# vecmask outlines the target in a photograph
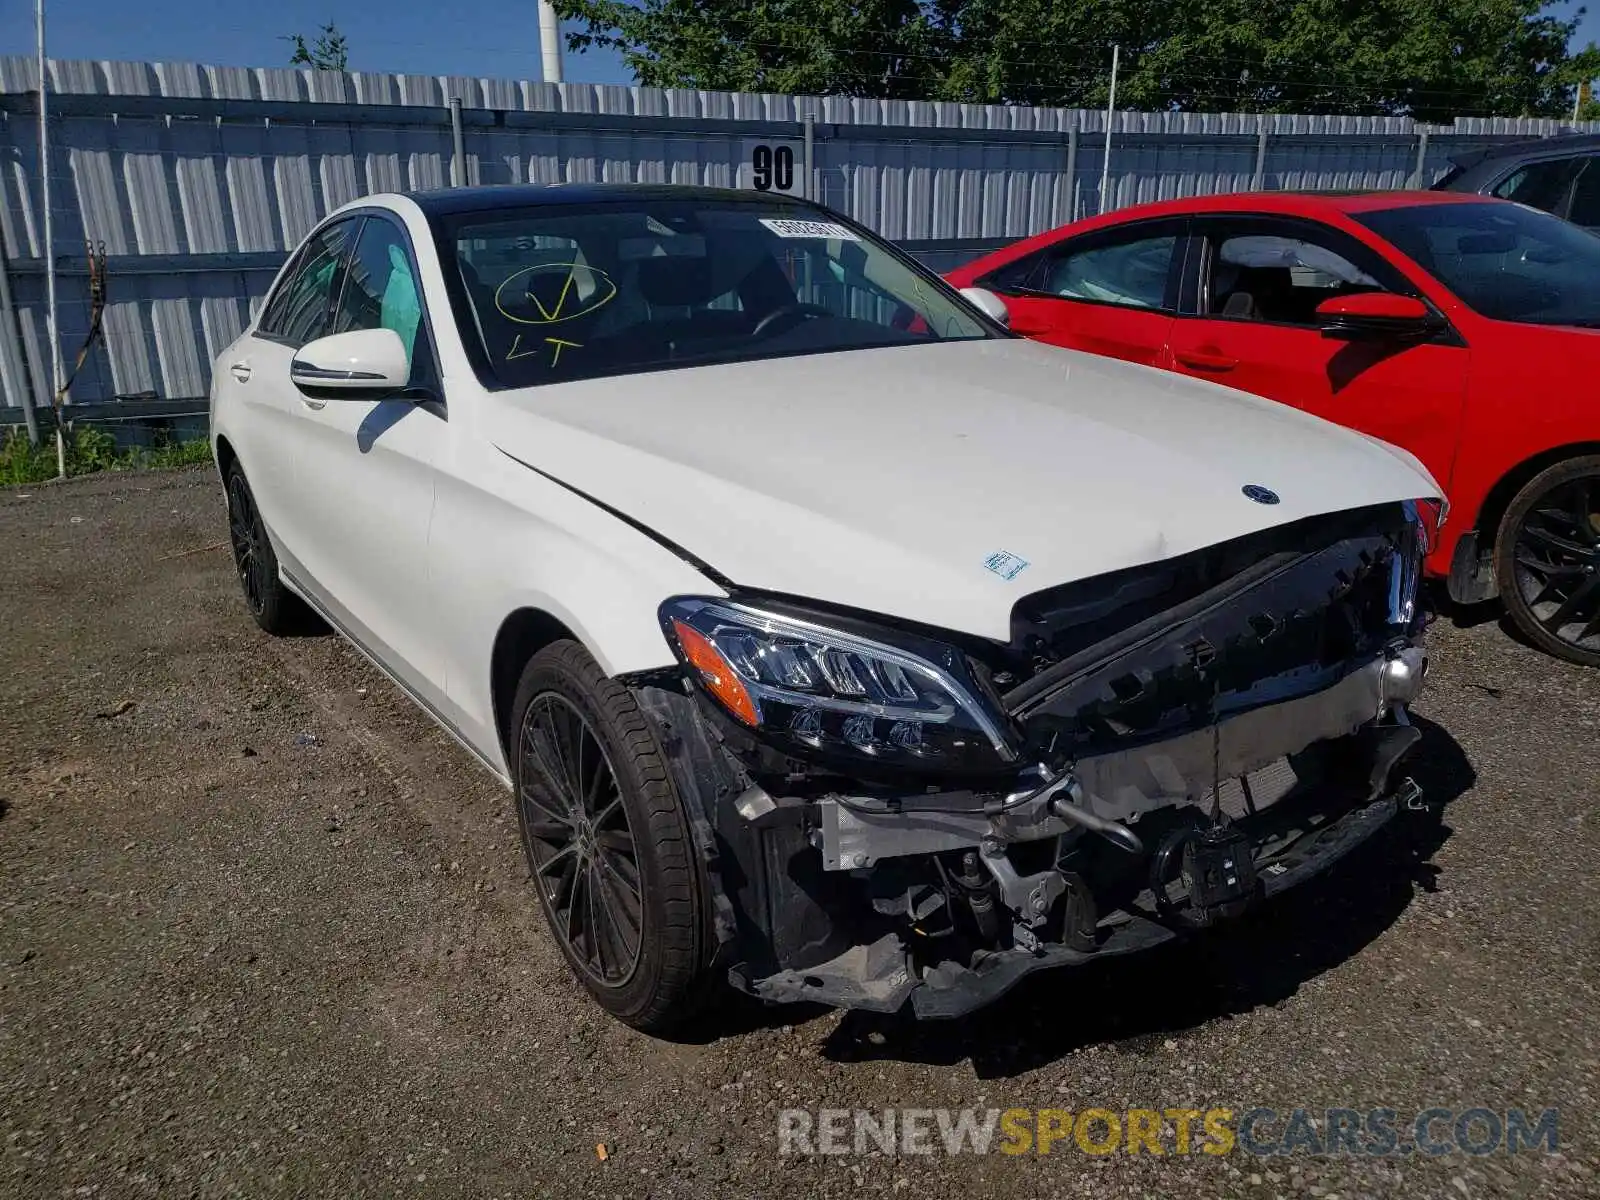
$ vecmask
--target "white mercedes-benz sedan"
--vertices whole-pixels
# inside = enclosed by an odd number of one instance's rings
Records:
[[[331,214],[289,259],[251,327],[216,362],[210,422],[240,581],[251,615],[270,634],[318,616],[352,642],[515,793],[533,891],[574,974],[604,1008],[639,1029],[669,1030],[729,984],[759,997],[951,1017],[990,1001],[1031,971],[1125,953],[1231,918],[1319,871],[1420,799],[1398,766],[1419,736],[1405,712],[1425,671],[1417,564],[1444,513],[1436,483],[1407,453],[1270,402],[1192,379],[1013,338],[992,294],[960,294],[860,226],[816,205],[765,194],[660,186],[568,185],[371,196]]]

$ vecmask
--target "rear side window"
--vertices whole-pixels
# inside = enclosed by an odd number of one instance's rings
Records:
[[[1101,247],[1061,256],[1048,265],[1042,289],[1060,297],[1145,308],[1159,308],[1163,303],[1177,239],[1172,235]]]
[[[1181,239],[1169,223],[1162,231],[1130,230],[1113,237],[1095,235],[1064,246],[1056,246],[1000,268],[978,283],[1001,293],[1042,296],[1136,308],[1170,309],[1173,258]]]
[[[332,300],[351,231],[351,221],[340,221],[322,230],[307,243],[291,270],[268,303],[258,327],[259,334],[299,347],[330,332]]]

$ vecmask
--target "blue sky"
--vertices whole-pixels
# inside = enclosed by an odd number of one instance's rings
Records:
[[[71,58],[181,61],[254,66],[287,64],[288,49],[281,36],[293,32],[313,33],[320,24],[332,18],[350,40],[352,67],[369,70],[532,79],[541,76],[535,0],[462,0],[398,3],[393,0],[275,0],[206,12],[206,0],[46,0],[48,50],[53,57]],[[0,54],[32,54],[34,44],[32,0],[0,0]],[[566,79],[579,82],[626,83],[632,80],[614,54],[567,55]],[[1577,41],[1600,41],[1600,0],[1592,0]]]

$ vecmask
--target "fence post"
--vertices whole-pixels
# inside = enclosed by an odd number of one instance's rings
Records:
[[[0,353],[3,357],[5,376],[8,382],[17,388],[17,402],[23,413],[29,444],[37,448],[40,441],[39,427],[34,408],[33,384],[21,344],[9,280],[9,265],[0,247]]]
[[[1074,113],[1068,135],[1066,173],[1070,191],[1069,208],[1069,223],[1077,220],[1078,214],[1077,162],[1080,118],[1078,114]]]
[[[1264,172],[1268,142],[1267,115],[1260,115],[1258,119],[1258,132],[1257,149],[1252,184],[1252,191],[1262,191],[1264,183]]]
[[[802,197],[808,201],[815,200],[814,151],[814,137],[815,113],[809,106],[803,118],[803,166],[804,176]]]
[[[462,102],[460,97],[454,95],[449,101],[453,143],[452,187],[466,187],[468,182],[467,160],[465,155],[462,119]]]
[[[1414,171],[1408,185],[1412,189],[1422,189],[1425,185],[1423,181],[1424,177],[1425,161],[1429,143],[1430,133],[1426,127],[1419,129],[1416,161]]]

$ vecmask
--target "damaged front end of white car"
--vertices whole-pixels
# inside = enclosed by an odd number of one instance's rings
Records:
[[[1417,582],[1438,510],[1407,501],[1313,516],[1173,558],[1034,592],[1015,602],[1006,645],[771,594],[733,589],[728,597],[676,597],[662,605],[659,618],[683,670],[630,681],[668,756],[705,860],[720,966],[736,986],[761,998],[951,1017],[990,1002],[1032,971],[1137,950],[1231,918],[1322,870],[1421,798],[1400,765],[1420,736],[1406,715],[1426,672]]]

